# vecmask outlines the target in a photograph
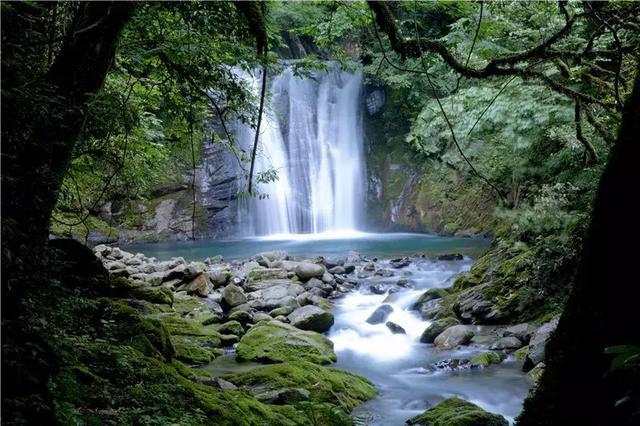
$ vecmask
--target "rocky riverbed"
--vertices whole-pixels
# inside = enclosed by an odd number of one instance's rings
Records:
[[[420,272],[426,264],[455,264],[454,273],[468,270],[471,260],[455,253],[433,258],[418,255],[387,259],[369,258],[352,251],[342,257],[314,257],[290,256],[284,251],[263,252],[249,259],[228,261],[220,256],[208,258],[201,262],[189,262],[179,257],[161,260],[99,244],[93,251],[109,272],[113,289],[136,300],[148,316],[158,320],[167,328],[177,359],[191,366],[201,366],[234,356],[237,361],[263,363],[266,367],[252,368],[243,373],[221,374],[207,379],[219,387],[248,388],[255,398],[268,404],[288,404],[311,400],[318,396],[303,385],[311,378],[300,377],[300,370],[312,370],[325,379],[328,387],[341,387],[350,396],[341,402],[342,408],[348,411],[373,397],[377,393],[369,381],[351,373],[322,367],[334,363],[343,346],[339,333],[350,327],[339,317],[336,325],[336,307],[353,294],[373,296],[377,302],[364,319],[368,325],[383,327],[390,335],[407,336],[407,340],[396,341],[409,346],[419,344],[442,355],[422,364],[415,373],[424,375],[489,368],[493,365],[516,359],[534,383],[544,367],[544,346],[555,325],[555,319],[543,324],[497,325],[493,319],[500,318],[499,308],[488,302],[476,288],[452,291],[453,276],[440,287],[423,288]],[[339,366],[364,374],[358,369],[338,362]],[[422,409],[434,405],[425,400]],[[416,416],[411,424],[421,424]],[[412,318],[403,324],[407,314]]]

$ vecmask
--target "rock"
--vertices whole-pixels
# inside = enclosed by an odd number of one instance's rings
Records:
[[[407,425],[435,426],[509,426],[508,422],[504,417],[484,411],[483,409],[474,404],[458,398],[450,398],[443,401],[419,415],[407,420]]]
[[[237,386],[232,383],[221,378],[215,378],[214,381],[214,385],[217,389],[222,390],[232,390],[237,389]]]
[[[327,272],[326,272],[322,275],[321,280],[325,283],[330,283],[334,281],[334,279],[333,275]]]
[[[138,287],[140,288],[135,288],[130,291],[132,296],[138,299],[145,300],[152,303],[159,304],[173,305],[174,300],[173,293],[169,290],[165,288],[161,287]]]
[[[425,343],[432,343],[438,335],[448,328],[459,324],[458,320],[452,317],[446,317],[448,318],[439,319],[432,322],[425,330],[421,335],[420,342]]]
[[[411,264],[411,260],[406,257],[402,257],[404,258],[399,258],[391,260],[390,263],[391,267],[398,269],[403,268]]]
[[[355,265],[351,263],[343,265],[346,274],[350,274],[355,271]]]
[[[308,262],[301,262],[296,266],[295,271],[296,275],[302,280],[305,281],[311,278],[316,277],[321,277],[325,272],[325,268],[321,265],[316,264]]]
[[[231,274],[228,270],[216,270],[208,272],[209,278],[213,286],[213,288],[217,288],[226,285],[229,281]]]
[[[328,270],[329,273],[334,274],[346,274],[346,271],[344,267],[342,266],[335,266]]]
[[[330,270],[331,269],[338,266],[342,267],[345,263],[345,259],[344,258],[332,257],[328,257],[324,258],[323,262],[326,268]]]
[[[200,297],[207,297],[210,292],[212,291],[213,287],[209,280],[209,275],[206,273],[201,273],[185,286],[184,290],[185,289],[189,295],[196,295]]]
[[[528,344],[530,340],[532,335],[538,328],[532,324],[524,323],[522,324],[514,325],[507,328],[503,331],[503,336],[507,337],[512,336],[516,337],[521,340],[524,344]]]
[[[241,310],[237,310],[239,311],[232,312],[228,317],[229,321],[230,320],[236,321],[245,326],[248,324],[253,322],[253,316],[250,312]]]
[[[419,305],[436,299],[440,299],[446,295],[446,289],[442,288],[430,288],[418,298],[415,309],[419,311]]]
[[[509,336],[507,337],[503,337],[489,347],[489,349],[494,350],[513,350],[518,349],[524,345],[521,340],[514,336]]]
[[[442,261],[458,261],[463,260],[463,255],[458,253],[453,253],[451,254],[444,254],[437,256],[437,260]]]
[[[402,278],[396,282],[396,285],[401,286],[399,287],[407,288],[411,287],[411,285],[408,279]]]
[[[423,303],[419,305],[419,311],[423,319],[428,320],[435,318],[439,315],[442,307],[442,299],[434,299]]]
[[[386,269],[379,269],[381,270],[377,270],[375,273],[376,276],[381,276],[386,278],[390,277],[394,275],[394,272],[390,270]]]
[[[533,334],[529,343],[529,352],[525,360],[523,367],[523,371],[529,371],[540,363],[544,361],[546,344],[557,327],[558,322],[558,318],[554,318],[554,319],[544,324]]]
[[[486,352],[479,355],[473,357],[470,361],[471,368],[483,368],[488,366],[492,364],[497,364],[502,361],[502,357],[498,353],[494,352]]]
[[[304,288],[300,285],[292,282],[287,282],[287,284],[279,284],[255,292],[249,293],[250,305],[255,309],[269,311],[284,306],[289,306],[298,307],[298,303],[295,298],[300,294],[304,292]]]
[[[269,312],[269,315],[274,318],[281,316],[285,316],[285,317],[290,314],[296,309],[295,305],[291,305],[287,306],[284,306],[274,309]]]
[[[374,294],[381,295],[386,293],[386,287],[382,284],[377,284],[369,286],[369,291]]]
[[[361,255],[358,252],[354,251],[349,251],[345,263],[352,263],[350,264],[362,262],[361,261],[363,260]]]
[[[403,328],[399,325],[391,321],[387,321],[385,325],[387,326],[392,333],[393,334],[406,334],[406,332],[404,328]]]
[[[474,287],[464,292],[458,297],[458,301],[453,306],[454,311],[465,323],[474,322],[472,323],[491,324],[499,323],[503,318],[503,314],[496,305],[492,303],[483,292],[490,283]]]
[[[222,334],[229,334],[238,336],[242,336],[244,333],[244,329],[238,321],[232,320],[223,324],[219,327],[217,331]]]
[[[533,368],[527,373],[527,377],[535,384],[533,385],[537,385],[543,374],[544,373],[545,365],[542,361]]]
[[[277,362],[306,361],[321,364],[326,364],[336,361],[336,356],[333,350],[333,344],[327,337],[315,332],[302,330],[279,321],[272,320],[267,322],[261,321],[249,330],[241,339],[236,349],[237,358],[241,361],[248,360],[271,363]]]
[[[287,318],[292,325],[300,329],[314,331],[321,333],[328,331],[330,327],[334,324],[334,317],[332,313],[313,305],[307,305],[293,311]]]
[[[215,256],[206,258],[203,262],[207,265],[212,265],[219,264],[223,263],[224,259],[222,255],[217,255]]]
[[[529,352],[529,346],[527,345],[515,351],[514,355],[516,360],[519,361],[524,361],[526,358]]]
[[[459,346],[469,344],[475,333],[466,326],[464,325],[454,325],[454,326],[447,328],[434,339],[434,344],[440,349],[448,350],[449,349],[453,349]]]
[[[375,264],[372,262],[368,262],[368,263],[364,265],[363,270],[371,272],[371,271],[375,271]]]
[[[267,280],[286,279],[287,277],[287,273],[284,269],[276,268],[257,268],[252,270],[247,274],[246,279],[246,284],[248,284],[259,281]]]
[[[263,403],[280,405],[296,403],[297,402],[308,400],[311,392],[301,388],[282,388],[284,389],[269,390],[256,394],[255,398]]]
[[[243,289],[233,284],[229,284],[223,289],[222,294],[221,304],[225,309],[229,309],[248,302]]]
[[[445,359],[434,363],[429,366],[429,370],[434,371],[446,371],[465,370],[471,368],[471,362],[467,359]]]
[[[274,280],[254,281],[256,282],[246,283],[243,287],[246,292],[252,292],[265,289],[273,286],[282,285],[287,286],[294,283],[288,279],[272,279]]]
[[[255,257],[260,257],[264,258],[270,262],[274,262],[279,261],[288,260],[288,253],[285,251],[279,250],[275,250],[273,251],[269,251],[260,253]]]
[[[253,322],[256,323],[260,322],[261,321],[268,321],[272,320],[272,318],[269,314],[262,312],[255,312],[253,315]]]
[[[366,322],[370,324],[379,324],[385,322],[390,314],[393,310],[392,306],[388,304],[383,304],[378,307],[369,317]]]

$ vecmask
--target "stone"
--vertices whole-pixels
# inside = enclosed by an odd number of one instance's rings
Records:
[[[298,307],[298,303],[295,298],[300,294],[304,292],[304,288],[300,285],[292,282],[287,282],[287,284],[278,284],[255,292],[249,293],[250,304],[254,309],[268,311],[284,306],[291,306]]]
[[[296,309],[295,305],[287,305],[289,306],[284,306],[274,309],[269,312],[269,315],[274,318],[281,316],[286,316],[290,314]]]
[[[391,321],[387,321],[385,325],[386,325],[388,329],[393,333],[391,334],[406,334],[406,332],[404,328],[397,324]]]
[[[132,296],[138,299],[145,300],[152,303],[159,304],[173,305],[174,299],[173,293],[169,290],[165,288],[161,287],[138,287],[140,288],[135,288],[130,291]]]
[[[425,329],[420,338],[420,342],[425,343],[433,343],[436,337],[448,328],[459,324],[458,320],[452,317],[445,317],[447,318],[439,319],[434,321]]]
[[[362,261],[363,259],[361,255],[358,252],[354,251],[349,251],[346,259],[345,263],[358,263]]]
[[[326,272],[322,275],[321,280],[325,283],[330,283],[334,281],[334,279],[333,275],[327,272]]]
[[[486,352],[481,354],[474,356],[470,361],[471,368],[484,368],[492,364],[497,364],[502,361],[502,357],[498,353],[494,352]]]
[[[314,331],[321,333],[328,331],[330,327],[334,324],[334,317],[332,313],[313,305],[308,305],[296,309],[287,316],[289,322],[294,326],[300,329]]]
[[[239,311],[231,312],[228,318],[230,320],[236,321],[245,326],[248,324],[253,322],[253,316],[250,312],[242,310],[238,310]]]
[[[444,254],[437,256],[437,260],[442,261],[459,261],[464,259],[463,255],[458,253],[452,253],[450,254]]]
[[[350,274],[355,271],[356,266],[352,263],[348,263],[350,264],[345,264],[343,265],[346,274]]]
[[[217,331],[222,334],[231,335],[242,336],[244,333],[244,329],[240,322],[232,320],[223,324],[219,327]]]
[[[466,323],[496,324],[501,322],[503,318],[503,314],[496,305],[492,303],[484,293],[484,289],[491,284],[489,283],[474,287],[462,293],[453,307],[454,312]]]
[[[411,264],[411,260],[406,257],[402,257],[404,258],[399,258],[391,260],[390,263],[391,267],[398,269],[403,268]]]
[[[379,295],[385,294],[387,292],[386,287],[382,284],[377,284],[369,286],[369,289],[371,293]]]
[[[248,302],[243,289],[233,284],[230,284],[226,286],[222,292],[221,304],[224,308],[229,309]]]
[[[336,360],[336,356],[333,350],[333,343],[323,335],[312,331],[301,330],[291,325],[275,320],[261,321],[249,330],[241,339],[236,349],[237,358],[241,361],[254,361],[270,363],[298,361],[307,361],[319,364],[328,364]]]
[[[310,396],[310,392],[302,388],[283,388],[281,389],[269,390],[258,393],[255,396],[256,399],[264,403],[279,405],[290,404],[302,401],[308,400]]]
[[[209,271],[208,274],[210,280],[214,288],[218,288],[224,286],[228,283],[231,276],[230,272],[226,270],[215,270],[213,271]]]
[[[383,304],[378,307],[369,317],[366,322],[370,324],[379,324],[385,322],[390,314],[393,310],[392,306],[388,304]]]
[[[246,279],[246,284],[248,284],[259,281],[281,279],[287,279],[287,273],[284,269],[276,268],[257,268],[252,270],[247,274]]]
[[[195,295],[201,297],[207,297],[213,288],[213,287],[209,280],[209,275],[206,273],[201,273],[185,286],[184,290],[185,289],[189,295]]]
[[[508,336],[501,338],[490,346],[489,349],[494,350],[514,350],[518,349],[524,345],[521,340],[514,336]]]
[[[207,265],[214,265],[223,263],[224,259],[222,255],[215,255],[217,256],[207,257],[204,261],[204,263]]]
[[[325,258],[324,258],[323,262],[326,268],[330,270],[336,267],[341,267],[343,266],[345,262],[345,258],[331,257],[327,257]]]
[[[321,265],[316,264],[308,262],[300,262],[296,267],[294,271],[299,278],[304,281],[314,277],[321,277],[325,272],[325,268]]]
[[[394,276],[394,272],[390,270],[386,269],[380,269],[375,272],[376,277],[377,276],[381,276],[387,278],[393,276]]]
[[[529,343],[529,352],[523,365],[523,371],[529,371],[537,365],[545,360],[545,353],[546,345],[556,328],[558,323],[558,318],[555,318],[544,324],[533,334]]]
[[[328,270],[329,273],[334,274],[346,274],[346,271],[344,267],[342,266],[334,266]]]
[[[255,257],[262,257],[266,259],[270,262],[274,262],[279,261],[288,260],[288,253],[285,251],[279,250],[275,250],[273,251],[261,252]]]
[[[407,420],[407,425],[433,426],[509,426],[508,421],[500,415],[489,413],[476,405],[458,398],[449,398],[432,407],[421,414]]]
[[[505,329],[502,335],[506,337],[512,336],[516,337],[521,340],[524,344],[528,344],[533,334],[538,328],[532,324],[524,323],[511,326]]]
[[[279,285],[287,286],[293,284],[292,280],[286,279],[269,279],[271,280],[256,281],[249,283],[248,281],[243,287],[246,292],[252,292],[266,289],[267,288]]]
[[[445,350],[453,349],[459,346],[468,344],[475,334],[468,326],[462,325],[454,325],[454,326],[447,328],[434,339],[434,343],[437,348]]]
[[[424,320],[429,320],[437,317],[440,313],[442,306],[442,299],[433,299],[419,305],[419,311],[421,315]]]
[[[534,386],[537,385],[541,378],[543,374],[545,367],[546,367],[544,362],[540,362],[527,373],[527,377],[534,383]]]
[[[368,263],[364,265],[363,270],[371,272],[371,271],[375,271],[375,264],[372,262],[368,262]]]

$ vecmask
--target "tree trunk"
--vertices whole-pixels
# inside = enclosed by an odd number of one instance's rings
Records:
[[[85,108],[90,96],[99,90],[113,61],[119,36],[135,7],[134,2],[85,2],[80,5],[61,49],[50,69],[35,81],[21,87],[3,87],[2,220],[2,307],[11,310],[23,284],[18,281],[21,271],[34,261],[34,257],[47,241],[50,216],[57,201],[59,191],[70,160],[73,148],[84,124]],[[13,95],[5,97],[5,91],[13,90]]]
[[[631,97],[627,101],[616,144],[600,183],[591,220],[591,226],[583,248],[583,254],[571,295],[554,335],[547,346],[546,367],[537,392],[527,400],[518,422],[520,426],[544,425],[626,425],[639,420],[638,377],[630,377],[628,372],[611,373],[610,369],[612,355],[604,355],[605,348],[617,345],[640,344],[640,327],[638,312],[640,300],[640,285],[639,274],[633,263],[629,263],[637,253],[638,234],[637,179],[633,179],[639,156],[638,139],[640,132],[640,76],[637,76]],[[635,398],[616,407],[616,401],[621,400],[631,388],[636,390]]]

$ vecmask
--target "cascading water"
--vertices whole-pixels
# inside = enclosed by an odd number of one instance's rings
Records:
[[[297,77],[288,66],[282,73],[272,80],[269,90],[271,102],[264,112],[255,167],[258,176],[272,170],[277,172],[278,180],[258,183],[258,191],[263,196],[251,198],[239,211],[239,222],[246,234],[259,235],[314,233],[357,230],[360,224],[365,190],[365,163],[363,157],[363,142],[361,100],[362,71],[348,72],[335,69],[315,74],[313,78]],[[238,143],[244,147],[252,146],[255,133],[250,127],[240,124],[238,128]],[[247,79],[257,93],[260,79],[258,75]]]

